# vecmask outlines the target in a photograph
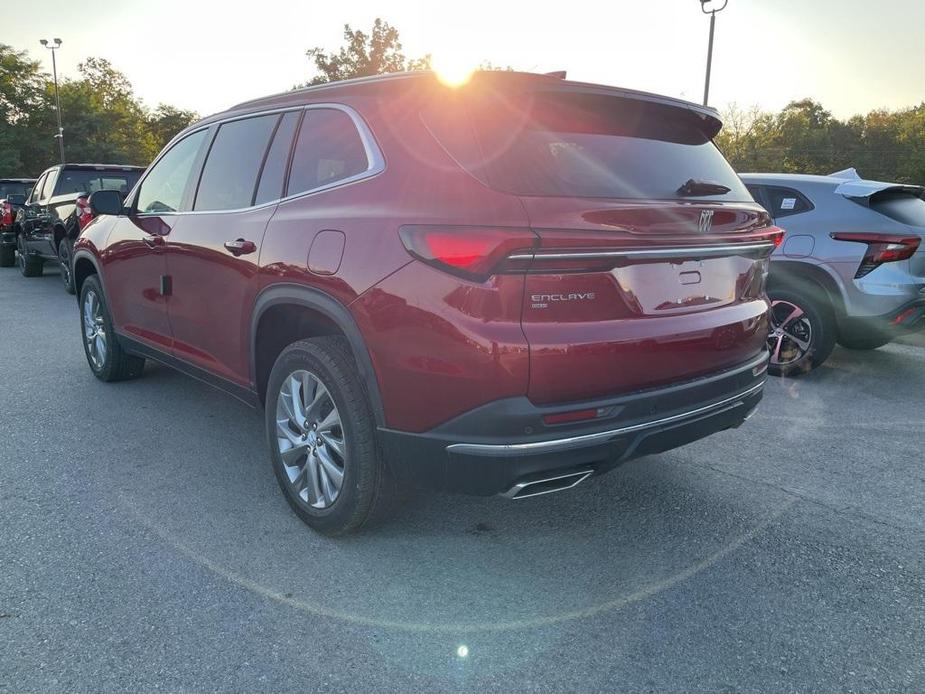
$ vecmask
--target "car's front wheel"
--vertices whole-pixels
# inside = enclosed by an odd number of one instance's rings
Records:
[[[348,344],[344,338],[329,336],[299,341],[287,347],[277,359],[269,378],[265,410],[267,435],[275,475],[288,503],[302,520],[317,531],[332,535],[347,533],[362,526],[380,506],[384,471],[375,436],[375,421]]]
[[[68,238],[64,238],[59,242],[58,253],[58,258],[61,276],[64,286],[65,291],[69,294],[75,294],[75,290],[72,271],[72,243]]]
[[[830,307],[821,296],[821,291],[808,287],[776,288],[768,290],[771,307],[769,322],[768,348],[770,353],[769,373],[776,376],[793,376],[808,372],[823,363],[830,356],[836,341],[836,324]]]
[[[81,289],[80,310],[80,319],[84,348],[88,363],[95,376],[103,381],[117,381],[136,377],[141,374],[144,366],[144,359],[127,353],[122,348],[114,331],[112,319],[98,277],[93,274],[84,281]]]

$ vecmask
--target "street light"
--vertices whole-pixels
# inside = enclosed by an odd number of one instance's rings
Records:
[[[45,39],[40,40],[41,45],[52,51],[53,73],[55,93],[58,132],[55,136],[58,140],[59,144],[60,156],[62,165],[66,163],[63,136],[63,131],[60,102],[57,77],[55,53],[62,43],[61,38],[53,38],[53,45],[49,45],[49,41]]]
[[[718,7],[713,6],[719,0],[700,0],[702,13],[710,15],[710,24],[708,50],[703,103],[704,107],[708,105],[713,46],[715,21],[715,14],[723,10],[728,3],[728,0],[723,0],[722,5]]]

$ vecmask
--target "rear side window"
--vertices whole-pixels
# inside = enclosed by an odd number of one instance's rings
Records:
[[[764,198],[770,207],[768,211],[772,217],[776,219],[805,212],[815,208],[804,195],[793,189],[775,186],[764,186]]]
[[[207,130],[200,130],[186,137],[175,145],[155,163],[146,176],[137,195],[136,210],[140,213],[167,213],[181,210],[185,193],[196,158],[204,142]]]
[[[369,162],[361,137],[351,117],[343,111],[327,108],[306,110],[295,146],[288,186],[287,195],[292,195],[330,185],[365,172],[369,169]]]
[[[873,196],[870,202],[870,208],[900,223],[915,226],[925,227],[925,200],[910,194],[885,192]]]
[[[194,206],[196,211],[209,211],[239,209],[251,206],[259,173],[272,135],[280,116],[275,114],[225,123],[219,129],[212,144],[203,169]]]
[[[283,187],[293,138],[300,114],[296,112],[290,112],[283,115],[275,134],[262,171],[254,203],[258,205],[267,202],[280,199],[283,194]]]
[[[537,91],[532,93],[508,94],[489,93],[474,95],[466,104],[469,126],[479,146],[481,163],[473,166],[470,154],[452,151],[453,142],[462,142],[460,134],[444,126],[453,120],[425,111],[423,120],[452,156],[471,172],[496,189],[520,195],[652,199],[674,199],[682,197],[677,190],[690,179],[717,183],[731,190],[721,195],[690,195],[684,199],[752,201],[750,195],[703,128],[704,124],[699,114],[679,108],[613,96],[586,93]]]

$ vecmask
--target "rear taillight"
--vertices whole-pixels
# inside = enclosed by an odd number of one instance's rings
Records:
[[[4,201],[0,210],[0,223],[7,226],[13,224],[12,208],[11,203]]]
[[[405,226],[400,229],[400,237],[405,247],[413,256],[426,263],[450,273],[474,280],[484,280],[496,273],[524,271],[528,266],[533,250],[538,244],[538,237],[530,229],[456,226]],[[512,258],[518,251],[526,252],[527,260]]]
[[[888,234],[861,232],[837,232],[830,235],[835,240],[867,244],[868,247],[855,275],[855,278],[862,278],[882,264],[899,261],[910,258],[917,250],[921,242],[921,238],[914,236],[905,236]]]
[[[88,197],[84,196],[79,196],[76,201],[78,227],[81,231],[93,218],[93,214],[90,207]]]

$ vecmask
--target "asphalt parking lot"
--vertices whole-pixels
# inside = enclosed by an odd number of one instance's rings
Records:
[[[260,416],[231,398],[163,367],[149,366],[141,380],[108,386],[92,378],[81,349],[76,302],[64,293],[53,269],[40,279],[25,279],[14,268],[0,271],[0,344],[6,362],[0,372],[0,691],[360,691],[925,691],[925,473],[923,469],[925,345],[895,344],[867,354],[837,350],[826,366],[803,380],[770,381],[760,412],[742,428],[636,463],[566,493],[519,501],[411,494],[398,515],[364,534],[336,541],[314,535],[292,514],[279,492],[266,456]]]

